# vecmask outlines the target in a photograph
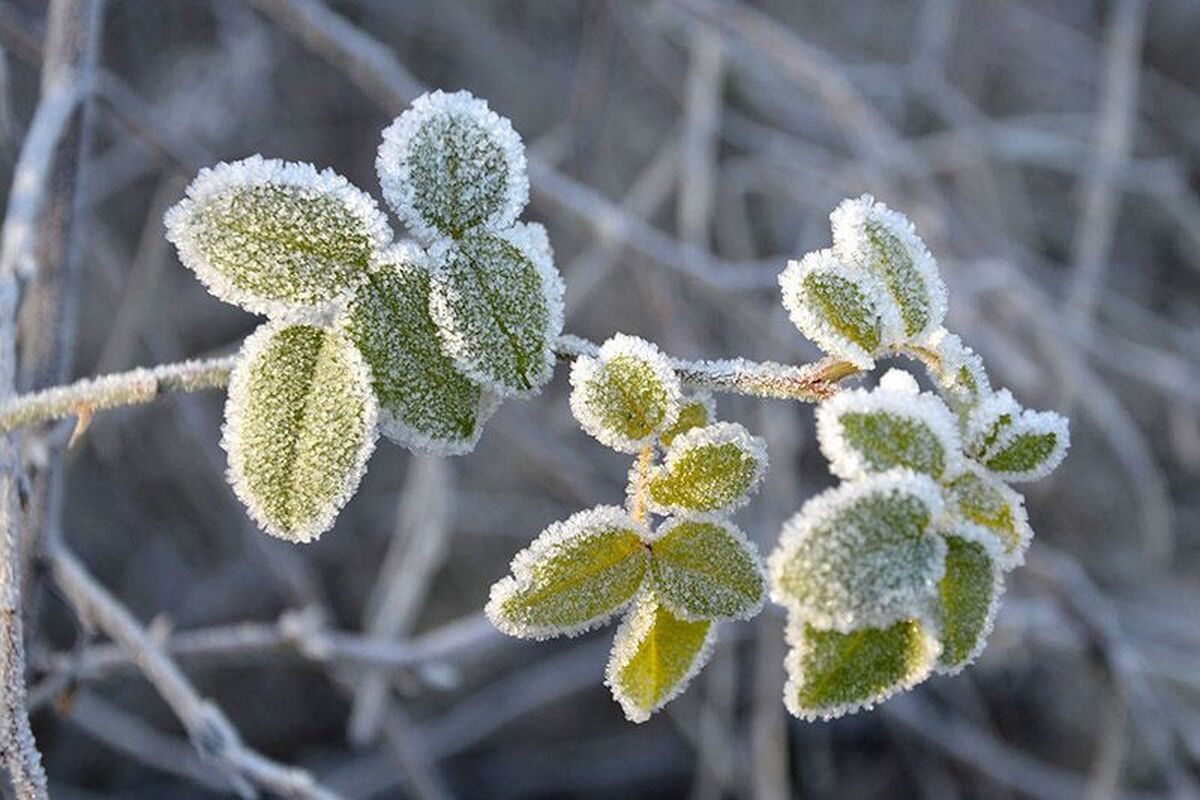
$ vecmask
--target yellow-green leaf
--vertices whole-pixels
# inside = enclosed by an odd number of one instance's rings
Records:
[[[887,627],[858,629],[847,633],[819,629],[796,618],[789,625],[789,638],[792,648],[785,661],[789,679],[784,690],[785,705],[793,715],[808,720],[836,718],[877,704],[899,691],[909,688],[927,677],[938,654],[938,644],[916,619],[901,620]]]
[[[404,244],[383,252],[338,319],[371,367],[374,390],[380,404],[380,429],[388,438],[415,451],[439,455],[455,455],[471,451],[478,439],[484,423],[497,404],[494,396],[460,373],[442,351],[438,330],[429,313],[429,273],[425,255],[417,246]]]
[[[551,525],[527,548],[513,557],[512,575],[493,585],[486,613],[497,628],[511,636],[540,639],[563,634],[573,635],[601,624],[626,605],[642,585],[648,563],[648,551],[642,539],[644,532],[620,507],[602,506],[575,515],[562,522]]]
[[[764,594],[763,571],[757,552],[741,531],[729,522],[703,519],[674,518],[663,524],[651,544],[654,585],[661,602],[684,619],[744,619],[753,616],[761,607]]]
[[[367,366],[351,342],[339,332],[303,324],[267,323],[245,341],[237,367],[231,376],[222,443],[229,456],[229,475],[234,489],[257,523],[273,535],[301,543],[313,540],[332,525],[337,513],[355,491],[375,442],[377,409]]]
[[[704,392],[696,392],[688,396],[684,397],[681,402],[680,410],[676,422],[660,434],[659,441],[664,448],[669,448],[674,441],[676,437],[694,429],[708,426],[716,422],[716,415],[715,402],[711,394]]]
[[[999,570],[983,544],[954,536],[947,536],[946,573],[938,585],[938,610],[942,650],[938,664],[942,671],[957,672],[972,662],[984,647],[997,609],[1001,587]]]
[[[318,172],[312,165],[253,157],[235,163],[225,163],[203,170],[187,190],[187,197],[166,214],[167,238],[176,245],[181,259],[218,298],[255,312],[276,315],[320,308],[356,285],[366,271],[374,252],[390,243],[391,231],[373,199],[330,170]]]
[[[716,623],[709,621],[688,621],[679,618],[657,600],[652,592],[644,592],[637,600],[616,634],[606,673],[606,681],[630,722],[643,722],[686,688],[687,684],[707,661],[715,635]]]
[[[1025,549],[1032,537],[1022,496],[999,481],[980,472],[968,471],[946,483],[947,497],[956,516],[981,530],[983,536],[990,537],[995,544],[1003,567],[1010,568],[1020,563]]]
[[[706,427],[694,429],[676,438],[668,451],[664,464],[653,471],[647,485],[647,495],[650,507],[660,513],[699,512],[723,511],[738,507],[748,501],[749,494],[756,489],[767,467],[766,444],[761,438],[750,435],[742,426],[735,423],[717,423]]]

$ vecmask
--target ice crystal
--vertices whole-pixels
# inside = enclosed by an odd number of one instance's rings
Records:
[[[957,426],[952,414],[941,399],[935,395],[918,392],[916,383],[908,373],[891,369],[874,391],[856,390],[844,391],[820,406],[816,412],[818,440],[834,474],[845,479],[852,479],[898,467],[905,467],[938,479],[948,471],[953,472],[959,469],[961,446]]]
[[[561,278],[550,260],[544,230],[539,226],[517,224],[500,232],[473,233],[458,241],[440,240],[430,250],[432,270],[430,311],[442,337],[443,348],[462,373],[502,396],[525,396],[536,392],[550,379],[555,359],[553,345],[563,326],[563,290]]]
[[[529,190],[523,144],[508,120],[492,111],[486,102],[465,91],[450,93],[436,91],[421,96],[384,131],[376,165],[385,198],[416,236],[430,242],[443,235],[458,238],[480,228],[500,230],[512,224],[527,203]]]
[[[181,259],[216,297],[254,312],[284,317],[303,310],[317,311],[339,295],[354,287],[365,273],[374,252],[390,243],[391,231],[373,199],[330,170],[319,172],[311,165],[256,157],[203,169],[187,189],[187,196],[165,214],[167,238],[176,245]]]
[[[640,338],[618,334],[603,344],[597,356],[576,358],[571,371],[571,410],[583,429],[602,443],[621,452],[636,453],[654,441],[659,434],[674,426],[680,413],[681,388],[670,361],[652,344]]]
[[[640,595],[617,631],[606,671],[606,682],[629,720],[638,723],[648,720],[652,714],[681,693],[709,659],[715,642],[717,623],[706,620],[689,621],[679,618],[660,602],[654,592],[646,591]]]
[[[375,443],[377,408],[370,381],[370,372],[357,350],[344,334],[310,325],[281,322],[266,323],[246,340],[230,381],[222,443],[229,456],[228,478],[253,519],[270,534],[297,542],[310,542],[331,526],[337,513],[355,491]]]
[[[438,329],[429,312],[429,265],[424,251],[414,244],[406,243],[392,247],[377,256],[368,275],[337,318],[371,367],[374,389],[380,405],[380,431],[391,440],[416,451],[439,455],[451,455],[469,452],[477,442],[485,422],[497,405],[497,397],[460,373],[441,349]]]
[[[785,523],[778,546],[769,559],[772,599],[804,616],[805,620],[816,627],[847,633],[862,626],[885,626],[920,612],[944,570],[945,542],[933,530],[933,523],[944,511],[940,488],[930,477],[907,470],[894,470],[831,489],[807,501],[799,513]]]
[[[802,333],[830,354],[850,362],[865,370],[874,367],[874,357],[882,346],[896,339],[900,323],[895,306],[891,303],[881,282],[871,273],[850,270],[836,259],[831,250],[822,250],[807,254],[801,261],[791,261],[779,277],[783,301],[792,321]]]
[[[651,545],[653,557],[651,566],[655,589],[661,602],[682,619],[748,619],[759,612],[764,596],[763,569],[757,552],[744,533],[730,522],[717,518],[674,518],[660,526]]]
[[[826,630],[813,626],[800,615],[791,614],[786,636],[791,647],[785,662],[788,679],[784,689],[784,703],[793,715],[805,720],[832,719],[872,707],[898,692],[914,686],[928,676],[941,650],[938,641],[919,619],[905,619],[886,626],[863,628],[847,632]]]
[[[727,511],[747,503],[751,493],[756,490],[767,467],[766,443],[761,438],[753,436],[743,427],[735,423],[718,423],[694,429],[675,438],[663,464],[651,473],[647,486],[647,501],[650,508],[660,513]]]
[[[601,506],[574,515],[562,522],[552,524],[512,560],[512,575],[494,585],[485,611],[496,628],[512,636],[539,639],[560,635],[573,635],[601,625],[626,606],[642,585],[647,572],[649,555],[642,539],[648,535],[622,508]]]
[[[833,235],[833,251],[839,261],[867,271],[881,280],[900,312],[904,337],[909,340],[921,339],[940,327],[946,313],[946,290],[938,272],[936,263],[910,221],[903,215],[874,200],[870,194],[864,194],[860,198],[844,200],[830,216]]]

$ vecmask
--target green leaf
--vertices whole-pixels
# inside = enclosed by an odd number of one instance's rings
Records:
[[[994,543],[1004,566],[1010,568],[1020,563],[1024,550],[1032,537],[1021,495],[1015,492],[996,479],[972,471],[963,473],[946,484],[947,497],[956,513],[962,520],[982,530],[982,535]]]
[[[463,454],[474,448],[485,421],[497,404],[493,395],[457,371],[452,360],[442,353],[438,329],[428,310],[430,275],[425,255],[416,245],[399,245],[383,252],[338,319],[371,367],[374,390],[380,405],[380,428],[388,438],[415,451],[439,455]]]
[[[991,385],[981,358],[956,335],[941,327],[931,335],[929,341],[940,362],[940,370],[930,372],[941,393],[956,410],[964,413],[992,392]]]
[[[785,704],[792,714],[806,720],[833,719],[874,705],[926,678],[938,653],[938,644],[916,619],[901,620],[887,627],[858,629],[847,633],[823,630],[797,619],[790,622],[788,635],[792,648],[785,661],[788,677],[784,692]]]
[[[443,235],[458,238],[479,228],[504,229],[513,223],[528,200],[528,182],[523,144],[509,121],[489,109],[487,102],[464,91],[449,93],[437,91],[421,96],[384,132],[376,164],[386,200],[416,235],[431,241]]]
[[[246,340],[230,381],[222,443],[229,456],[229,476],[234,489],[256,522],[272,535],[298,542],[309,542],[333,525],[337,513],[355,491],[375,442],[377,409],[367,367],[350,341],[339,332],[302,324],[290,325],[281,322],[265,324]]]
[[[596,357],[583,356],[576,359],[571,372],[571,410],[583,429],[606,445],[622,452],[636,453],[651,443],[658,433],[675,422],[680,410],[681,387],[670,362],[653,344],[639,338],[618,334],[604,343]]]
[[[947,536],[946,572],[938,585],[938,612],[942,650],[939,660],[939,670],[950,672],[957,672],[972,662],[983,649],[997,609],[1001,587],[999,570],[983,544],[954,536]]]
[[[606,673],[606,681],[630,722],[643,722],[686,688],[687,683],[697,674],[709,657],[715,636],[716,624],[710,621],[688,621],[679,618],[657,600],[652,592],[645,592],[640,596],[616,634]]]
[[[669,448],[677,437],[694,429],[708,426],[716,422],[716,415],[715,402],[711,394],[704,392],[695,392],[690,396],[683,399],[676,422],[660,434],[659,441],[664,448]]]
[[[987,451],[982,460],[990,471],[1007,481],[1028,481],[1040,479],[1054,470],[1063,459],[1069,446],[1069,429],[1067,419],[1052,412],[1023,410],[1018,418],[1000,432],[998,439]]]
[[[642,584],[647,569],[649,555],[643,540],[644,531],[620,507],[602,506],[572,516],[566,520],[549,526],[529,547],[516,555],[512,563],[512,575],[493,585],[486,613],[498,629],[512,636],[541,639],[562,634],[573,635],[601,624],[627,604]]]
[[[817,626],[846,632],[865,626],[883,627],[919,612],[929,600],[936,582],[943,576],[945,543],[930,527],[942,512],[941,488],[926,476],[901,469],[843,484],[809,500],[799,513],[785,523],[778,546],[768,560],[773,600],[792,609]]]
[[[457,242],[439,241],[432,250],[431,313],[441,332],[443,348],[461,372],[501,396],[522,396],[534,393],[551,378],[554,364],[553,346],[562,329],[562,281],[549,259],[541,227],[518,224],[500,233],[472,234]]]
[[[934,394],[918,393],[916,381],[909,374],[899,370],[891,370],[882,379],[878,388],[871,391],[857,390],[843,391],[817,409],[817,432],[822,451],[831,462],[831,470],[840,477],[852,479],[902,466],[939,479],[949,466],[957,468],[961,446],[954,417],[941,399]]]
[[[683,619],[748,619],[761,609],[764,593],[763,570],[756,551],[741,531],[728,522],[674,518],[661,526],[651,545],[652,557],[651,566],[655,587],[661,601]]]
[[[676,438],[668,451],[664,464],[652,471],[647,484],[648,505],[658,513],[709,512],[733,509],[747,502],[750,493],[756,489],[767,467],[766,445],[762,438],[751,436],[742,426],[735,423],[718,423],[690,431]]]
[[[862,369],[874,368],[874,354],[892,338],[891,333],[896,328],[895,309],[889,304],[882,308],[878,301],[887,299],[885,292],[872,275],[865,273],[853,273],[835,259],[830,250],[811,252],[800,261],[791,261],[780,277],[783,301],[792,321],[802,333],[828,353],[851,362]]]
[[[899,310],[903,334],[909,340],[920,339],[940,327],[946,311],[946,293],[933,258],[906,217],[875,201],[869,194],[856,199],[843,201],[831,216],[835,254],[843,262],[863,269],[881,279]]]
[[[357,284],[369,265],[373,252],[387,245],[392,237],[386,220],[371,198],[328,169],[320,173],[310,165],[253,157],[203,170],[187,189],[187,197],[166,214],[167,238],[177,246],[181,259],[218,298],[255,312],[276,315],[320,308]]]

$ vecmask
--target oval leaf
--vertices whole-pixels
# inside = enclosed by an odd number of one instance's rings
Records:
[[[904,215],[891,210],[868,194],[856,199],[843,201],[831,215],[835,256],[843,263],[861,268],[880,279],[899,309],[904,337],[910,341],[923,338],[941,326],[946,310],[946,291],[933,258],[911,223]]]
[[[709,392],[694,392],[682,399],[678,416],[674,424],[660,434],[659,441],[664,448],[670,447],[676,437],[689,431],[716,423],[716,409],[714,397]]]
[[[676,438],[668,451],[664,464],[651,472],[647,485],[647,499],[649,507],[659,513],[728,511],[747,503],[750,493],[756,490],[767,467],[766,443],[736,423],[718,423],[690,431]]]
[[[489,109],[487,102],[464,91],[453,93],[435,91],[419,97],[384,133],[376,164],[385,199],[416,235],[430,241],[442,235],[457,238],[478,227],[501,229],[512,224],[527,203],[529,190],[523,144],[509,121]]]
[[[784,691],[785,705],[793,715],[806,720],[831,719],[871,707],[898,692],[912,687],[928,676],[938,653],[938,643],[916,619],[901,620],[887,627],[867,628],[846,632],[822,630],[795,618],[789,625],[788,638],[792,647],[785,661],[788,678]]]
[[[165,214],[167,238],[176,245],[182,262],[195,273],[216,297],[254,312],[275,315],[320,308],[356,284],[369,265],[373,252],[391,242],[391,231],[373,199],[330,170],[318,172],[312,165],[253,157],[203,170],[187,189],[187,197]]]
[[[424,252],[414,245],[405,244],[393,247],[379,255],[366,279],[352,297],[338,319],[371,367],[374,390],[380,405],[380,430],[391,440],[414,451],[440,455],[455,455],[472,451],[485,422],[497,405],[495,396],[461,374],[442,351],[438,330],[429,313],[429,271]]]
[[[1049,474],[1062,462],[1069,447],[1069,425],[1066,418],[1050,411],[1034,411],[1026,409],[1009,425],[1000,430],[995,441],[982,457],[982,461],[990,471],[1006,481],[1028,481],[1037,480]]]
[[[829,354],[850,362],[862,369],[874,368],[874,354],[893,339],[899,323],[895,308],[882,285],[869,273],[851,271],[836,260],[831,250],[823,250],[807,254],[801,261],[791,261],[779,277],[784,305],[792,321],[802,333]]]
[[[225,413],[222,444],[229,456],[229,476],[235,492],[256,522],[272,535],[298,542],[309,542],[331,527],[337,513],[355,491],[375,442],[377,406],[371,389],[369,371],[355,347],[342,333],[302,324],[268,323],[246,339],[231,378]]]
[[[431,314],[439,327],[444,349],[461,372],[502,396],[519,396],[534,393],[551,378],[555,358],[553,347],[563,325],[562,281],[549,258],[542,227],[518,224],[498,234],[474,234],[456,242],[442,240],[432,250]]]
[[[969,665],[983,649],[997,610],[1002,589],[1001,572],[990,556],[988,550],[983,544],[955,536],[947,536],[946,572],[938,585],[938,616],[942,649],[938,662],[939,671],[955,673]]]
[[[941,488],[926,476],[900,469],[827,490],[806,502],[799,513],[785,523],[779,544],[768,561],[773,600],[798,612],[814,625],[846,632],[865,626],[884,626],[920,612],[943,573],[945,542],[931,530],[931,524],[942,512]]]
[[[653,344],[639,338],[618,334],[604,343],[596,357],[583,356],[576,359],[571,370],[571,410],[585,431],[607,446],[622,452],[635,453],[654,441],[657,434],[674,424],[680,412],[681,387],[670,362]]]
[[[606,681],[629,721],[641,723],[683,691],[708,660],[715,639],[716,623],[708,621],[688,621],[679,618],[657,600],[652,592],[644,592],[638,599],[617,632],[606,672]]]
[[[933,394],[918,393],[916,381],[907,373],[891,369],[873,391],[856,390],[843,391],[817,409],[818,441],[835,474],[845,479],[852,479],[898,467],[907,468],[938,479],[949,470],[958,470],[961,448],[956,421],[943,401]]]
[[[976,471],[967,471],[946,483],[947,499],[957,520],[977,530],[972,538],[989,545],[1004,568],[1009,569],[1020,564],[1025,550],[1032,537],[1022,496],[998,480]]]
[[[673,518],[660,527],[651,545],[651,569],[659,599],[678,616],[685,619],[749,619],[761,609],[764,593],[763,569],[756,550],[741,531],[730,523],[716,520]]]
[[[603,623],[627,604],[642,584],[647,568],[648,552],[643,542],[644,531],[619,507],[601,506],[572,516],[545,529],[530,546],[515,556],[511,564],[512,574],[492,587],[486,613],[498,630],[513,636],[540,639],[563,634],[574,635]]]

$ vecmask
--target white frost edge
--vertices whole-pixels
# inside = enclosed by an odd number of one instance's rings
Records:
[[[947,489],[948,504],[946,518],[955,535],[984,545],[1004,571],[1009,571],[1023,565],[1025,554],[1034,536],[1022,494],[1013,489],[989,470],[969,460],[964,460],[963,471],[946,479],[947,485],[962,476],[963,472],[969,472],[980,478],[991,488],[1002,496],[1009,507],[1018,541],[1017,547],[1011,552],[1006,551],[1003,543],[994,531],[986,526],[971,521],[962,514]]]
[[[846,633],[861,627],[885,627],[899,620],[921,615],[922,609],[915,606],[887,615],[877,614],[867,617],[841,620],[822,610],[809,608],[787,593],[781,586],[783,572],[798,547],[814,535],[816,529],[830,521],[844,508],[869,495],[889,493],[904,494],[915,497],[926,506],[931,518],[925,529],[925,535],[932,536],[945,511],[942,488],[928,476],[902,467],[832,487],[810,498],[797,513],[784,522],[776,547],[766,560],[771,601],[794,613],[802,615],[815,627]],[[937,583],[944,575],[945,541],[936,536],[934,548],[940,551],[936,561],[940,568],[928,579],[928,590],[935,592]]]
[[[767,598],[768,592],[765,563],[757,547],[742,530],[727,517],[718,513],[713,514],[695,514],[674,516],[661,523],[647,542],[651,546],[680,524],[691,522],[711,524],[719,526],[728,533],[748,556],[753,563],[761,579],[761,590],[758,602],[735,615],[712,617],[696,616],[674,606],[663,596],[660,601],[676,616],[687,621],[745,621],[757,616],[761,611]]]
[[[476,408],[476,423],[471,437],[451,440],[437,438],[407,424],[383,405],[379,406],[379,423],[380,433],[391,442],[411,451],[438,457],[465,455],[473,451],[481,437],[486,423],[502,403],[502,398],[485,387],[481,387],[481,396]],[[371,273],[394,268],[399,263],[410,263],[429,272],[431,266],[428,254],[418,243],[411,241],[400,241],[376,253],[370,265]],[[339,309],[339,325],[341,316],[347,309]]]
[[[1054,471],[1063,462],[1070,445],[1069,419],[1055,412],[1023,409],[1011,425],[1004,428],[993,445],[984,456],[979,459],[992,474],[1007,482],[1023,482],[1039,480]],[[1019,471],[1001,471],[986,466],[986,462],[1000,453],[1010,445],[1017,436],[1030,433],[1035,434],[1054,433],[1056,437],[1054,450],[1041,462],[1031,469]]]
[[[747,504],[759,488],[769,465],[767,446],[763,438],[753,435],[742,424],[731,422],[717,422],[706,426],[693,429],[677,436],[668,449],[663,464],[651,469],[646,479],[647,490],[644,498],[648,510],[661,515],[676,514],[696,514],[697,510],[671,505],[658,504],[651,496],[648,487],[659,475],[670,473],[677,462],[686,456],[688,452],[697,448],[732,443],[755,461],[755,469],[748,486],[742,494],[727,505],[701,513],[729,513]]]
[[[441,238],[429,248],[433,279],[430,296],[430,312],[441,336],[443,352],[452,359],[461,373],[502,398],[513,397],[522,398],[537,395],[552,376],[556,360],[555,346],[564,326],[564,285],[561,275],[554,266],[544,227],[537,223],[517,223],[502,231],[487,231],[484,235],[500,238],[514,247],[534,265],[540,279],[542,294],[547,306],[547,323],[542,333],[545,345],[539,371],[532,376],[533,386],[527,390],[518,390],[498,382],[491,376],[478,369],[470,355],[470,337],[457,329],[454,316],[441,292],[437,291],[438,274],[443,268],[438,266],[463,255],[457,241]]]
[[[870,246],[862,232],[868,219],[879,224],[897,238],[908,252],[916,270],[924,282],[929,306],[929,319],[925,327],[911,335],[901,334],[903,340],[917,340],[925,337],[943,324],[947,308],[947,290],[941,277],[935,260],[911,222],[904,214],[889,208],[869,194],[863,194],[859,198],[843,200],[830,215],[833,240],[833,251],[840,260],[866,271]]]
[[[670,361],[653,343],[637,337],[618,333],[602,344],[596,357],[582,356],[575,359],[570,372],[571,390],[569,404],[573,415],[585,431],[603,444],[620,452],[635,454],[645,447],[654,443],[661,432],[670,428],[677,421],[682,401],[682,387]],[[601,418],[588,406],[585,390],[587,385],[598,377],[609,360],[624,356],[632,357],[647,364],[661,383],[667,395],[667,409],[663,420],[646,436],[635,440],[605,427]]]
[[[353,343],[339,330],[326,328],[322,330],[337,338],[349,354],[347,360],[364,393],[364,439],[341,491],[309,524],[290,532],[279,528],[267,518],[265,510],[248,486],[238,453],[246,401],[249,396],[249,382],[252,369],[259,356],[265,351],[275,334],[294,325],[310,325],[303,320],[278,319],[263,323],[244,341],[236,364],[231,372],[220,444],[228,455],[227,480],[253,520],[270,535],[296,543],[310,543],[331,528],[339,512],[354,494],[365,471],[367,463],[374,450],[378,434],[378,406],[371,381],[369,367]]]
[[[1012,416],[1012,424],[1016,423],[1022,409],[1009,390],[1003,388],[984,397],[970,410],[963,425],[963,440],[967,453],[973,458],[981,462],[986,460],[987,453],[994,449],[994,445],[986,451],[981,451],[982,441],[990,432],[1001,416],[1008,414]],[[997,442],[1003,437],[998,435]]]
[[[493,584],[484,610],[488,618],[499,631],[517,638],[541,640],[563,635],[573,637],[602,626],[630,605],[641,589],[635,590],[627,600],[613,609],[597,617],[572,626],[562,627],[517,624],[504,617],[500,610],[501,604],[515,593],[525,590],[532,584],[534,566],[564,543],[597,535],[598,530],[616,527],[631,530],[644,541],[651,535],[644,526],[636,521],[622,508],[615,506],[598,506],[574,514],[545,528],[529,545],[514,556],[510,565],[511,574]],[[650,572],[648,563],[642,584],[644,588]]]
[[[969,533],[965,534],[958,529],[944,532],[943,536],[953,536],[981,544],[992,558],[993,564],[993,586],[988,610],[985,619],[984,625],[974,646],[968,655],[960,664],[950,667],[941,666],[935,659],[933,671],[938,674],[951,676],[956,675],[975,663],[986,647],[997,618],[1005,590],[1004,576],[1006,569],[997,559],[987,543],[973,538]],[[941,636],[940,614],[933,614],[934,626],[937,629],[939,640]]]
[[[923,667],[910,677],[868,698],[825,708],[808,708],[799,705],[798,697],[802,676],[801,664],[805,651],[803,632],[805,620],[801,615],[789,611],[785,636],[790,648],[784,661],[787,678],[783,691],[784,705],[793,716],[808,722],[832,720],[846,715],[869,710],[896,695],[911,689],[928,679],[933,672],[942,649],[941,645],[927,621],[918,615],[913,616],[920,624],[925,658]]]
[[[228,190],[258,185],[294,186],[314,190],[342,202],[350,213],[363,222],[373,250],[385,248],[392,240],[392,233],[385,216],[372,197],[329,168],[319,172],[312,164],[264,158],[257,154],[235,162],[222,162],[210,168],[202,169],[186,190],[186,196],[165,213],[166,238],[176,246],[181,262],[195,273],[204,286],[218,299],[270,317],[288,317],[293,322],[305,315],[320,314],[336,297],[331,297],[329,302],[306,306],[285,301],[269,299],[237,287],[228,277],[208,263],[195,239],[194,213]]]
[[[781,290],[783,304],[793,324],[807,337],[828,353],[848,361],[864,371],[874,368],[874,354],[841,334],[820,314],[806,302],[803,281],[812,273],[832,273],[855,284],[872,305],[880,322],[881,336],[880,350],[897,339],[902,328],[898,309],[883,285],[873,274],[863,271],[853,271],[838,261],[830,249],[810,252],[799,261],[791,260],[778,279]]]
[[[903,370],[891,369],[883,376],[878,387],[871,391],[856,389],[843,391],[818,406],[816,413],[816,428],[819,447],[830,463],[830,468],[834,475],[847,480],[862,478],[875,473],[861,452],[846,442],[840,417],[847,413],[875,414],[880,413],[916,420],[925,424],[934,434],[943,448],[944,456],[943,475],[953,474],[961,469],[962,446],[956,421],[950,411],[939,397],[930,393],[918,393],[915,379]]]
[[[618,688],[617,675],[627,662],[629,655],[635,653],[649,632],[650,626],[638,616],[643,604],[661,604],[655,592],[642,590],[616,632],[605,672],[605,685],[609,687],[614,699],[619,703],[628,721],[640,724],[647,721],[654,714],[684,692],[691,681],[703,668],[710,659],[715,647],[719,622],[711,621],[704,641],[688,669],[668,693],[649,709],[640,708]],[[675,614],[666,604],[662,604],[670,613]],[[648,616],[650,612],[644,612],[643,616]]]
[[[967,408],[992,393],[992,387],[982,359],[975,351],[964,343],[959,336],[943,328],[939,328],[930,334],[924,343],[936,352],[941,360],[941,372],[937,374],[930,372],[943,396],[960,408]],[[977,386],[977,392],[973,395],[959,388],[957,374],[964,366],[972,376]]]
[[[467,120],[483,128],[500,147],[508,170],[507,195],[500,207],[475,228],[506,228],[515,221],[528,202],[529,188],[526,158],[521,138],[508,119],[491,110],[486,100],[475,97],[465,89],[451,93],[435,90],[419,97],[382,132],[383,139],[377,153],[376,168],[385,200],[415,236],[430,242],[443,237],[444,233],[426,221],[413,204],[414,192],[408,161],[408,152],[414,136],[427,121],[441,113]]]

